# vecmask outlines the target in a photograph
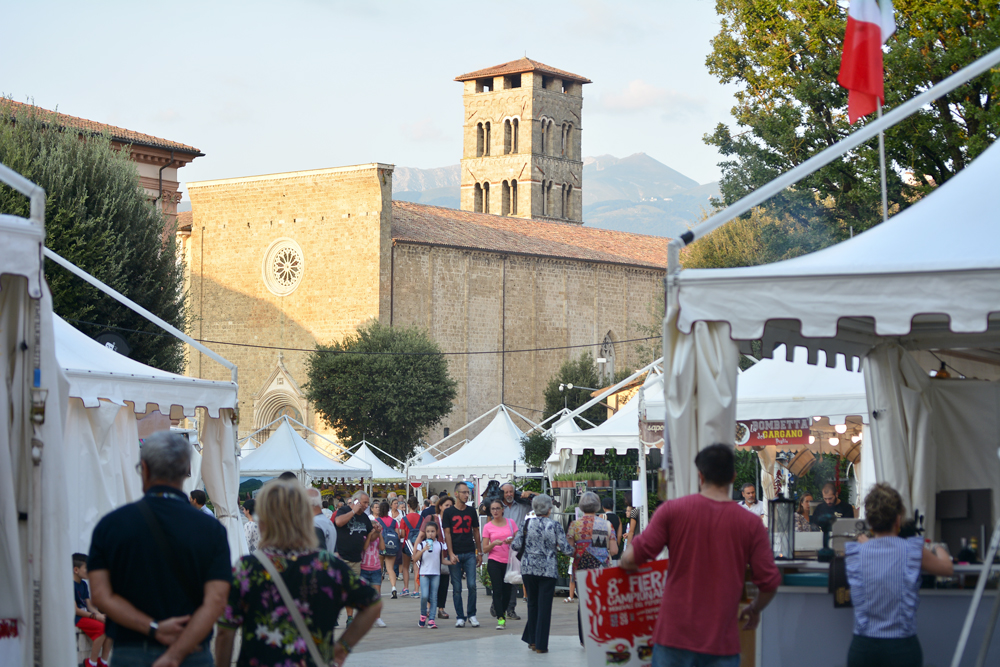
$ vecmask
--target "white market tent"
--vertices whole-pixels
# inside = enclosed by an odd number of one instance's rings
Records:
[[[109,511],[142,497],[141,480],[135,469],[139,456],[139,424],[136,413],[194,417],[198,408],[205,408],[210,418],[218,418],[221,410],[237,406],[237,387],[235,383],[205,380],[177,375],[148,366],[124,356],[90,338],[55,315],[56,356],[69,382],[69,396],[65,440],[69,465],[75,473],[67,478],[67,512],[71,549],[85,553],[89,551],[91,534],[98,520]],[[235,456],[232,465],[223,467],[221,477],[207,470],[206,484],[219,518],[236,503]],[[233,555],[238,558],[237,540],[230,539]]]
[[[935,493],[948,489],[996,488],[1000,473],[995,434],[1000,431],[1000,384],[980,380],[932,380],[907,351],[911,350],[963,348],[965,353],[989,358],[1000,345],[1000,225],[994,180],[1000,168],[1000,146],[994,144],[971,164],[929,196],[893,218],[849,240],[809,255],[769,265],[736,269],[686,270],[668,277],[670,302],[664,329],[670,376],[667,389],[668,422],[675,448],[676,495],[694,490],[693,458],[697,450],[716,439],[716,433],[732,433],[735,410],[737,341],[762,339],[766,356],[779,343],[804,347],[813,361],[822,349],[830,362],[836,354],[862,358],[868,406],[880,417],[871,424],[875,476],[900,490],[911,512],[918,507],[926,516],[930,536],[935,534]],[[699,374],[694,364],[720,369],[712,375]],[[1000,516],[1000,493],[994,493],[994,517]]]
[[[376,456],[369,446],[370,445],[364,439],[346,461],[346,465],[356,468],[370,468],[372,477],[376,479],[383,479],[400,480],[404,479],[403,473],[391,467]]]
[[[334,460],[319,451],[297,433],[287,418],[283,418],[268,439],[259,447],[241,459],[239,465],[239,473],[241,477],[276,477],[287,471],[295,473],[300,480],[305,482],[307,477],[368,478],[372,477],[372,468],[368,466],[353,466]]]
[[[512,478],[518,467],[523,473],[527,469],[523,459],[523,451],[520,443],[523,433],[512,421],[506,407],[500,404],[492,421],[475,437],[449,456],[426,465],[411,465],[408,470],[408,479],[427,479]]]
[[[67,564],[71,552],[64,490],[69,473],[65,460],[68,451],[62,439],[69,385],[56,360],[51,295],[44,279],[42,254],[45,240],[44,214],[45,192],[0,163],[0,180],[30,199],[30,219],[0,214],[0,417],[0,622],[5,630],[0,635],[0,664],[52,667],[76,664],[73,618],[67,606],[73,595],[71,571]],[[42,424],[31,421],[33,402],[44,416]],[[34,637],[34,627],[40,628],[41,637]]]
[[[765,356],[779,343],[806,348],[812,361],[819,350],[861,359],[872,422],[870,445],[877,478],[899,490],[911,513],[915,508],[926,514],[927,538],[936,539],[936,495],[940,490],[993,489],[993,517],[1000,515],[998,442],[1000,390],[999,382],[965,379],[931,379],[911,353],[917,351],[954,351],[965,359],[995,366],[1000,352],[1000,217],[995,175],[1000,171],[1000,146],[995,144],[927,197],[878,226],[840,244],[806,256],[769,265],[736,269],[680,270],[679,247],[696,240],[929,103],[1000,63],[998,49],[911,99],[679,238],[668,245],[667,310],[664,324],[667,418],[674,449],[674,497],[696,491],[693,458],[699,449],[734,433],[737,358],[740,341],[762,340]],[[952,664],[961,661],[987,576],[980,576]]]
[[[568,450],[578,456],[588,449],[593,450],[595,454],[603,454],[609,449],[614,449],[621,454],[630,449],[640,449],[639,410],[638,394],[604,422],[593,428],[579,431],[575,433],[559,433],[557,429],[560,424],[556,425],[555,443],[554,451]],[[643,385],[644,393],[654,396],[663,392],[663,376],[652,372],[647,375]]]

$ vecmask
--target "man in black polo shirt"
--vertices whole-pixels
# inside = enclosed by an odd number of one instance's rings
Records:
[[[362,491],[357,491],[352,497],[348,503],[339,508],[332,519],[337,531],[337,555],[350,567],[354,574],[360,577],[361,569],[361,562],[366,541],[369,534],[380,529],[383,524],[377,520],[374,525],[366,513],[370,502],[368,494]],[[346,607],[348,625],[353,619],[353,608]]]
[[[822,488],[822,492],[823,502],[818,505],[814,510],[810,522],[815,525],[819,525],[821,519],[828,517],[832,517],[831,522],[839,518],[854,518],[854,508],[849,504],[838,499],[837,497],[835,484],[832,482],[827,482]]]
[[[208,648],[212,628],[226,604],[232,576],[228,540],[222,524],[193,507],[180,487],[190,473],[190,446],[185,437],[165,431],[152,434],[141,447],[138,470],[142,476],[144,498],[105,515],[94,529],[88,563],[93,602],[108,616],[107,634],[116,641],[112,662],[131,665],[154,665],[158,667],[210,667],[213,660]]]
[[[476,617],[477,586],[476,571],[482,560],[481,540],[478,515],[474,507],[468,503],[470,492],[469,486],[460,482],[455,488],[455,504],[444,511],[442,517],[445,536],[450,557],[450,578],[453,589],[453,600],[456,612],[456,627],[465,627],[466,622],[461,595],[462,589],[461,579],[464,574],[469,591],[468,596],[468,622],[473,627],[481,626]]]

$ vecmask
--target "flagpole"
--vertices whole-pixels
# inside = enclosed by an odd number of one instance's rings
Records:
[[[879,135],[879,151],[881,184],[881,190],[883,221],[887,221],[887,189],[886,168],[884,138],[884,132],[880,128]],[[877,119],[882,119],[882,101],[876,97],[877,103]]]

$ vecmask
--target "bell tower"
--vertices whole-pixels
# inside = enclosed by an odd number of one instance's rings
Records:
[[[461,75],[454,80],[464,83],[463,156],[461,162],[461,210],[527,218],[538,218],[582,224],[582,86],[592,82],[584,77],[551,67],[527,58]]]

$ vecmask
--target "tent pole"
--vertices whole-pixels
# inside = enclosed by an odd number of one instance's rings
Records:
[[[640,442],[639,447],[639,463],[640,491],[642,495],[640,500],[642,509],[640,513],[640,527],[643,531],[647,528],[649,511],[648,504],[648,495],[646,473],[646,460],[645,445]],[[636,506],[636,499],[633,498],[633,506]]]

